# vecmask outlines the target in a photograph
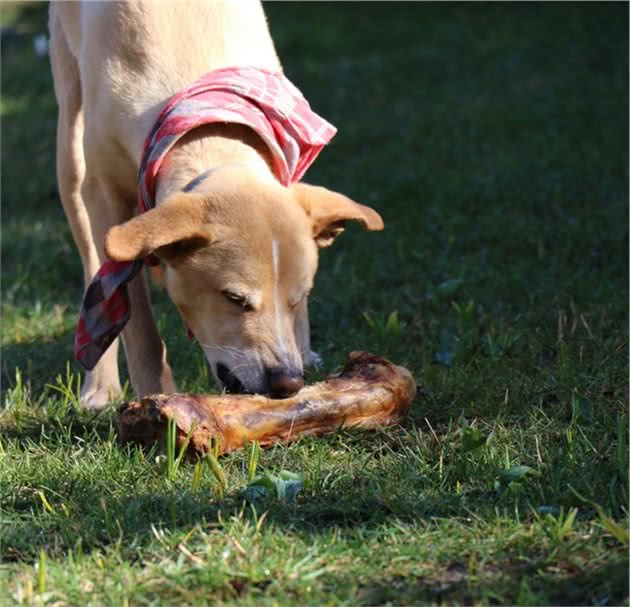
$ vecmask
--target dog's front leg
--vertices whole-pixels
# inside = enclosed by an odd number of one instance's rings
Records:
[[[80,145],[74,147],[75,154],[68,154],[65,140],[67,133],[63,120],[64,114],[60,111],[58,138],[58,159],[57,163],[59,187],[62,200],[83,264],[85,286],[88,286],[104,260],[104,253],[99,243],[103,242],[104,235],[110,221],[108,199],[99,179],[89,172],[83,179],[83,169],[84,165],[82,157],[77,158],[76,154],[83,151]],[[93,369],[86,372],[82,385],[80,398],[83,405],[88,408],[99,409],[107,405],[110,400],[119,397],[121,393],[118,364],[118,350],[119,342],[117,338],[105,352]],[[78,139],[75,131],[73,142]]]
[[[150,302],[147,282],[145,273],[141,272],[129,285],[129,292],[131,308],[131,317],[122,334],[125,351],[132,385],[137,396],[141,397],[148,394],[163,393],[169,394],[175,392],[176,388],[171,369],[167,361],[166,348],[159,335],[152,311]]]
[[[97,245],[98,239],[104,236],[103,230],[98,234],[93,218],[99,211],[104,203],[96,179],[86,175],[83,141],[84,135],[81,89],[78,65],[69,48],[57,14],[60,6],[52,4],[50,23],[50,57],[55,80],[55,91],[59,106],[57,134],[57,174],[60,197],[82,262],[85,286],[87,287],[99,268],[102,258]],[[113,398],[119,397],[121,390],[117,362],[118,340],[115,340],[94,368],[86,374],[82,383],[80,399],[84,407],[97,409],[103,407]]]

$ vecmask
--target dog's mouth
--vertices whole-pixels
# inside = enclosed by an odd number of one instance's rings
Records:
[[[245,387],[239,379],[222,363],[217,363],[216,368],[218,377],[226,391],[232,393],[246,393]]]

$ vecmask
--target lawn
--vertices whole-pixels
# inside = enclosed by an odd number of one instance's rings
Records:
[[[352,228],[323,253],[311,308],[314,347],[323,357],[323,368],[308,381],[338,370],[349,350],[365,348],[411,369],[420,389],[404,426],[375,432],[345,432],[262,451],[255,473],[294,472],[305,479],[295,500],[243,499],[252,460],[249,450],[220,458],[220,473],[206,461],[169,471],[162,456],[117,444],[115,406],[97,415],[78,408],[79,368],[72,360],[73,331],[82,290],[82,271],[56,191],[54,157],[56,109],[48,60],[33,53],[32,35],[46,32],[46,4],[2,4],[2,24],[21,34],[2,41],[2,339],[0,427],[0,605],[380,605],[385,604],[628,605],[628,5],[624,3],[290,3],[266,4],[270,26],[287,73],[319,112],[340,128],[338,136],[309,172],[308,180],[342,191],[378,209],[386,223],[384,233],[368,234]],[[172,304],[156,289],[155,310],[182,391],[214,391],[200,348],[189,342]]]

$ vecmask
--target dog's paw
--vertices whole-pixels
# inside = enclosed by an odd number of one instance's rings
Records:
[[[86,409],[97,411],[104,408],[122,395],[122,391],[120,385],[113,385],[105,386],[91,385],[88,381],[81,390],[80,399],[80,405]]]

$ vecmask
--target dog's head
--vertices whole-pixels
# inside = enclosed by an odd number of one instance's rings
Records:
[[[303,386],[303,363],[310,353],[307,318],[307,301],[317,267],[317,248],[330,245],[348,220],[356,221],[369,230],[382,230],[382,218],[373,210],[325,188],[301,184],[286,188],[275,182],[264,181],[238,170],[225,168],[209,179],[202,192],[176,194],[154,209],[110,230],[105,238],[105,251],[112,260],[121,261],[138,259],[152,253],[164,261],[166,288],[186,323],[200,343],[215,376],[229,391],[269,393],[275,396],[288,396]]]

